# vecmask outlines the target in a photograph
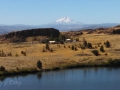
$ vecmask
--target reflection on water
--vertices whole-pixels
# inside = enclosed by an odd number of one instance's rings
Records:
[[[30,74],[24,74],[15,76],[1,77],[0,80],[0,90],[27,90],[25,89],[32,90],[120,90],[120,68],[100,68],[96,67],[98,68],[81,68],[77,69],[63,70],[57,71],[41,72]]]

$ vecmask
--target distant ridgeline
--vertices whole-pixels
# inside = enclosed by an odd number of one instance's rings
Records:
[[[4,34],[0,36],[0,39],[3,40],[7,40],[15,38],[19,39],[20,41],[24,41],[25,39],[25,38],[29,37],[42,36],[46,36],[51,37],[51,36],[55,38],[55,37],[59,37],[60,32],[59,31],[59,30],[52,28],[39,28],[35,29],[30,29],[18,31],[7,33],[9,34]]]

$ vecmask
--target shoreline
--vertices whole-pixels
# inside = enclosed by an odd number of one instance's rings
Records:
[[[89,63],[83,64],[78,63],[80,64],[76,63],[77,64],[68,64],[61,66],[63,67],[59,66],[54,66],[56,67],[41,69],[43,68],[39,69],[32,67],[34,68],[25,68],[17,70],[12,70],[6,71],[8,70],[3,71],[0,71],[0,76],[6,76],[13,75],[17,75],[27,73],[27,74],[32,73],[43,72],[50,71],[54,71],[59,70],[57,71],[62,70],[70,69],[79,68],[84,68],[99,67],[114,67],[112,68],[116,67],[120,67],[120,60],[114,60],[108,63],[100,64],[99,63],[97,64],[87,64]]]

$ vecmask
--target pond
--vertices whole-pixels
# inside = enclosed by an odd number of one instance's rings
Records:
[[[73,69],[65,70],[55,71],[41,72],[30,74],[26,74],[11,76],[4,77],[0,77],[0,90],[120,90],[120,68],[112,68],[108,67],[110,68],[83,68]]]

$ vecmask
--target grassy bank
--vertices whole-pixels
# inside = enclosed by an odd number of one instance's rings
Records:
[[[118,42],[120,38],[120,35],[114,35],[96,34],[84,34],[84,35],[77,37],[74,38],[79,38],[79,42],[72,43],[56,44],[49,44],[49,46],[50,50],[47,50],[45,49],[46,45],[45,44],[35,43],[31,44],[31,42],[12,43],[0,43],[0,66],[1,66],[5,67],[5,71],[0,72],[0,75],[16,74],[25,73],[27,72],[28,73],[40,71],[37,68],[36,64],[39,59],[42,63],[42,71],[58,70],[63,69],[71,68],[86,67],[95,67],[114,66],[120,66],[120,42]],[[93,48],[89,48],[81,49],[80,47],[83,43],[82,41],[84,36],[85,40],[89,43],[92,43]],[[111,46],[108,48],[104,45],[104,41],[105,43],[108,39],[109,41]],[[95,56],[91,51],[94,51],[92,50],[96,50],[99,52],[99,56]],[[101,53],[100,48],[102,45],[104,48],[104,52],[102,52]],[[74,50],[72,49],[73,45],[76,49]],[[50,51],[52,49],[52,52]]]
[[[26,73],[32,73],[42,71],[50,71],[55,70],[59,70],[63,69],[61,70],[74,68],[89,67],[119,67],[120,65],[120,59],[113,59],[109,58],[109,59],[104,62],[104,61],[97,63],[99,62],[92,62],[84,63],[80,63],[72,61],[68,63],[63,63],[58,65],[52,66],[47,67],[49,68],[38,69],[34,67],[32,68],[24,68],[15,70],[11,70],[7,71],[8,70],[2,71],[0,71],[0,76],[10,75],[14,75]]]
[[[2,71],[0,71],[0,76],[10,75],[14,75],[26,73],[32,73],[40,71],[41,70],[37,70],[36,68],[25,68],[17,70],[13,70],[7,71],[8,70]]]

